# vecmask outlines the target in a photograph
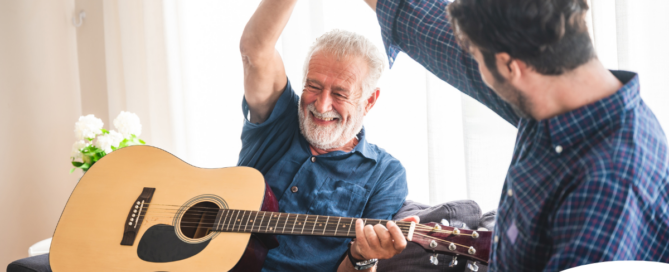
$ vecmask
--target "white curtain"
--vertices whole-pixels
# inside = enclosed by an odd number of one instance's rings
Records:
[[[222,167],[235,165],[241,144],[240,137],[242,124],[241,101],[243,94],[243,74],[238,45],[243,28],[260,1],[227,1],[205,0],[191,1],[163,0],[160,4],[150,1],[124,3],[117,6],[141,9],[142,19],[135,24],[144,25],[144,34],[118,38],[123,48],[124,39],[143,40],[139,64],[131,75],[146,73],[146,89],[125,90],[126,109],[139,111],[142,119],[151,128],[146,140],[175,154],[199,167]],[[486,211],[496,208],[514,145],[516,129],[488,109],[437,78],[402,53],[392,69],[385,72],[380,81],[381,93],[380,100],[365,120],[369,141],[378,145],[400,160],[406,168],[409,187],[409,199],[431,204],[460,199],[473,199]],[[661,0],[628,1],[593,0],[587,20],[600,58],[608,68],[638,71],[641,76],[642,95],[665,127],[669,127],[669,108],[664,106],[669,100],[669,94],[662,91],[662,78],[668,71],[669,56],[661,53],[669,38],[669,19],[661,12],[669,9],[669,2]],[[288,77],[296,87],[302,83],[302,68],[307,50],[316,37],[333,28],[351,30],[367,36],[382,50],[380,30],[374,13],[361,0],[344,0],[334,1],[313,0],[299,2],[277,46],[284,60]],[[110,94],[110,116],[115,116],[112,110],[115,99]],[[126,57],[125,68],[133,62],[132,57]],[[138,27],[126,27],[136,31]],[[165,64],[165,71],[159,70]]]

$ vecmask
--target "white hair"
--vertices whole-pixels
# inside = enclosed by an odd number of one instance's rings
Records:
[[[339,60],[348,57],[360,57],[364,59],[368,65],[368,72],[362,83],[362,95],[361,99],[365,100],[370,97],[377,86],[378,81],[385,68],[385,61],[383,56],[376,46],[367,38],[359,34],[344,30],[335,29],[324,34],[317,39],[311,47],[308,53],[304,64],[303,79],[303,86],[305,85],[309,62],[314,54],[318,52],[324,52],[332,54]]]

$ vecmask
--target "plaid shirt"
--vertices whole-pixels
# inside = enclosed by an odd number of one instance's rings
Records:
[[[666,138],[656,118],[639,95],[639,80],[637,74],[620,71],[611,72],[625,85],[611,96],[586,106],[545,120],[537,121],[518,117],[507,103],[502,100],[482,82],[476,61],[458,46],[447,19],[445,9],[448,1],[380,0],[377,5],[377,13],[391,67],[398,52],[403,51],[430,71],[456,88],[481,102],[519,129],[512,161],[507,174],[499,205],[489,271],[557,271],[589,263],[616,260],[640,260],[669,262],[669,175]]]

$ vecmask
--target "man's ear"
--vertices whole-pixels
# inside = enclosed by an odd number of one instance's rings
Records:
[[[365,116],[373,107],[377,101],[380,94],[380,88],[376,88],[374,91],[366,101],[367,101],[367,103],[365,107]]]
[[[528,67],[523,61],[516,59],[512,58],[508,53],[498,53],[494,56],[496,57],[496,62],[499,73],[508,81],[512,83],[517,81],[519,79],[525,74]]]

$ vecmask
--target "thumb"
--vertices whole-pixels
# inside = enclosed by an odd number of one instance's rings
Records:
[[[411,222],[415,222],[417,225],[420,221],[420,218],[419,217],[414,215],[415,216],[410,216],[400,220],[400,221]]]

